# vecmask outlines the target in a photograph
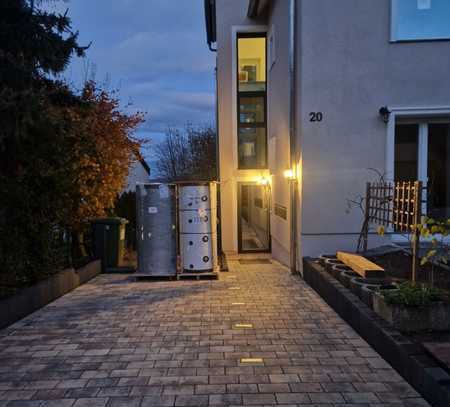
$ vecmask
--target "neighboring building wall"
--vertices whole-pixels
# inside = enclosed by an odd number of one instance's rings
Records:
[[[122,192],[123,193],[133,191],[133,193],[136,189],[136,183],[144,183],[149,182],[149,174],[140,161],[136,160],[131,166],[128,174],[126,186]]]
[[[225,253],[233,254],[238,252],[237,213],[237,182],[254,181],[263,175],[268,176],[268,172],[259,170],[237,170],[237,143],[236,100],[237,100],[235,71],[236,55],[235,41],[232,37],[233,27],[242,29],[246,26],[253,26],[262,24],[247,18],[247,1],[237,2],[233,0],[217,0],[216,6],[217,22],[217,39],[218,49],[217,54],[218,96],[218,118],[220,145],[219,156],[220,160],[222,248]],[[240,7],[235,7],[238,2]]]
[[[303,255],[316,255],[322,252],[333,252],[337,249],[354,249],[361,224],[361,214],[356,210],[346,215],[346,199],[365,192],[365,182],[375,179],[367,168],[375,168],[382,172],[389,168],[386,161],[387,129],[395,124],[391,121],[388,128],[379,117],[378,111],[381,106],[410,107],[450,106],[450,82],[447,77],[450,70],[450,42],[390,43],[390,0],[315,0],[298,2],[298,33],[297,37],[298,65],[298,134],[302,160],[301,203],[301,247]],[[309,122],[309,112],[323,112],[323,122]],[[380,239],[374,236],[370,240],[372,244],[379,243]]]

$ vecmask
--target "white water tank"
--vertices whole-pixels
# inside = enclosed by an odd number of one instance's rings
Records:
[[[201,272],[214,271],[217,267],[217,191],[215,182],[180,184],[178,201],[179,211],[180,250],[182,269],[186,272]]]

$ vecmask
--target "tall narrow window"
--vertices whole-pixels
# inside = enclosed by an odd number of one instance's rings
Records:
[[[238,90],[237,101],[238,133],[238,153],[239,158],[238,165],[239,169],[260,169],[267,168],[267,142],[266,81],[266,34],[238,34],[237,41],[238,62],[237,66]]]

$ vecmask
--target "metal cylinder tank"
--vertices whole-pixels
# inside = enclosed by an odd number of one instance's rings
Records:
[[[177,272],[177,217],[176,186],[172,184],[166,184],[157,183],[153,184],[138,184],[136,190],[137,216],[137,233],[138,273],[141,275],[156,276],[174,276]]]
[[[180,184],[178,193],[180,240],[180,247],[181,263],[183,271],[188,272],[201,272],[212,271],[217,268],[217,198],[216,183],[211,182]]]

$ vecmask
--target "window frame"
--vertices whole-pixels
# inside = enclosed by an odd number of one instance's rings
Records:
[[[267,120],[268,114],[267,110],[268,80],[268,38],[267,31],[256,31],[254,32],[237,32],[235,38],[236,61],[236,65],[234,74],[236,79],[236,93],[235,97],[236,103],[236,107],[235,112],[237,121],[236,122],[237,158],[237,170],[265,170],[269,168],[268,157],[268,127]],[[239,90],[239,38],[265,38],[265,88],[264,92],[252,91],[247,92]],[[263,128],[265,131],[265,165],[257,167],[243,166],[240,161],[239,151],[240,147],[240,128]],[[241,124],[240,119],[240,97],[264,97],[264,122],[258,123],[249,123]]]
[[[428,126],[429,123],[450,122],[450,105],[448,106],[412,107],[390,107],[391,115],[387,128],[387,134],[385,155],[386,159],[385,164],[385,174],[387,180],[394,180],[395,174],[394,170],[395,166],[395,130],[396,124],[404,123],[405,124],[419,124],[418,159],[418,179],[423,180],[427,178],[428,164],[428,137],[425,138],[424,126]],[[412,235],[394,232],[390,226],[387,231],[394,243],[408,243]],[[427,213],[427,205],[425,201],[422,206],[422,213]],[[431,242],[431,238],[422,238],[422,242]],[[443,240],[450,243],[450,235]]]
[[[450,34],[446,37],[421,38],[413,39],[404,39],[398,38],[396,31],[396,27],[398,19],[398,12],[397,14],[399,0],[391,0],[390,24],[390,43],[409,43],[432,42],[450,42]]]

